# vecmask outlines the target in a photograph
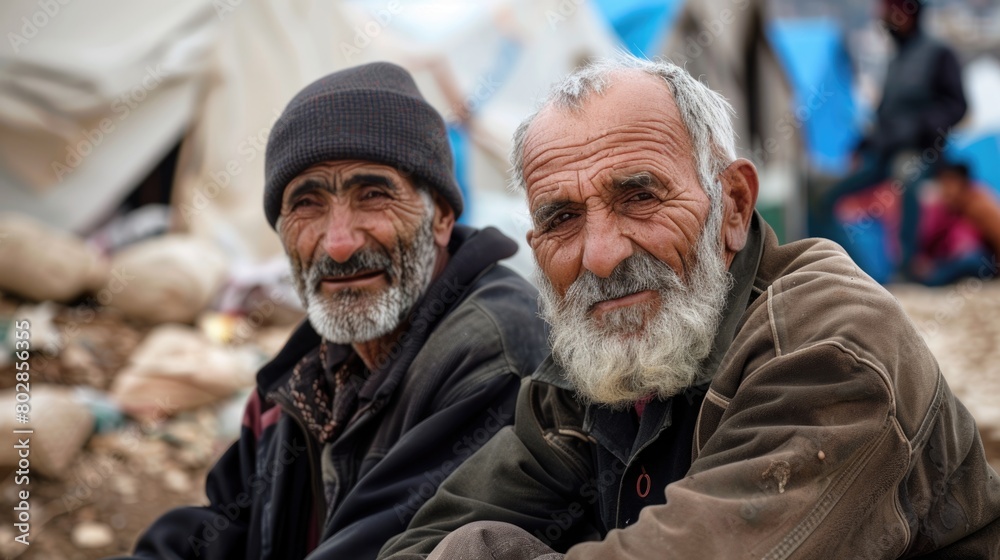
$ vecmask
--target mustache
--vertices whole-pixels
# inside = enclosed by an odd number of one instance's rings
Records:
[[[672,268],[645,251],[639,251],[622,261],[607,278],[600,277],[587,269],[568,288],[562,302],[563,305],[580,306],[587,309],[600,302],[623,297],[636,293],[649,290],[661,292],[668,290],[682,289],[684,284]]]
[[[326,254],[322,255],[312,263],[309,272],[309,284],[315,288],[324,277],[344,277],[373,272],[382,272],[386,273],[390,282],[394,281],[396,274],[391,256],[387,252],[374,249],[360,249],[345,262],[339,263]]]

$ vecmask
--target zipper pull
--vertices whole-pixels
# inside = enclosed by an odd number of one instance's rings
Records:
[[[641,466],[641,473],[638,478],[636,484],[636,491],[638,496],[643,499],[647,497],[651,490],[651,478],[647,473],[644,466]]]

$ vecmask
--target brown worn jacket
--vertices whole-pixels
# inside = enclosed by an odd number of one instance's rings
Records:
[[[635,452],[613,473],[596,469],[595,408],[579,404],[550,360],[521,386],[514,427],[503,430],[458,470],[417,514],[406,532],[387,543],[379,558],[421,558],[451,531],[476,520],[500,520],[522,528],[572,560],[680,558],[1000,558],[1000,479],[987,462],[974,420],[950,390],[928,348],[893,296],[864,274],[837,245],[817,238],[780,246],[770,228],[756,216],[750,242],[730,267],[736,282],[716,346],[716,372],[697,414],[689,469],[684,477],[658,490],[665,503],[644,507],[636,518],[609,528],[599,517],[600,496],[622,499],[636,483],[630,471]],[[645,449],[657,449],[655,436]],[[664,461],[672,450],[664,448],[660,455]]]

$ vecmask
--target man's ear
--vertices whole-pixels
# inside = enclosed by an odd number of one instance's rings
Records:
[[[435,207],[434,215],[432,225],[432,230],[436,245],[441,248],[447,248],[451,238],[451,234],[456,221],[454,211],[450,205],[436,191],[432,191],[432,197]]]
[[[732,257],[744,247],[759,190],[759,180],[755,166],[748,159],[740,158],[729,165],[721,175],[723,206],[723,212],[722,237],[727,260],[731,262]]]

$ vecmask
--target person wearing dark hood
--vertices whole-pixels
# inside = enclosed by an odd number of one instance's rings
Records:
[[[248,401],[240,440],[225,453],[207,477],[208,506],[179,508],[164,515],[137,541],[135,557],[161,559],[372,559],[387,539],[403,531],[413,514],[459,464],[511,420],[521,377],[531,373],[547,353],[544,323],[537,315],[537,292],[526,280],[497,262],[516,253],[516,243],[492,228],[477,230],[454,223],[464,209],[442,117],[424,100],[407,71],[389,63],[373,63],[333,73],[304,88],[289,104],[273,127],[266,150],[264,207],[267,219],[276,230],[291,261],[295,286],[309,314],[280,352],[257,376],[258,387]]]
[[[901,252],[899,269],[903,276],[908,276],[917,245],[919,217],[918,185],[943,157],[949,131],[966,113],[967,105],[962,84],[960,64],[955,54],[947,45],[925,33],[921,26],[922,4],[921,0],[879,0],[881,22],[892,37],[897,50],[887,69],[884,86],[873,129],[860,143],[855,153],[856,171],[824,193],[822,206],[827,222],[822,230],[825,235],[839,242],[849,250],[854,236],[835,225],[834,206],[843,197],[874,186],[890,178],[897,180],[893,190],[901,194],[902,212],[899,235]]]

